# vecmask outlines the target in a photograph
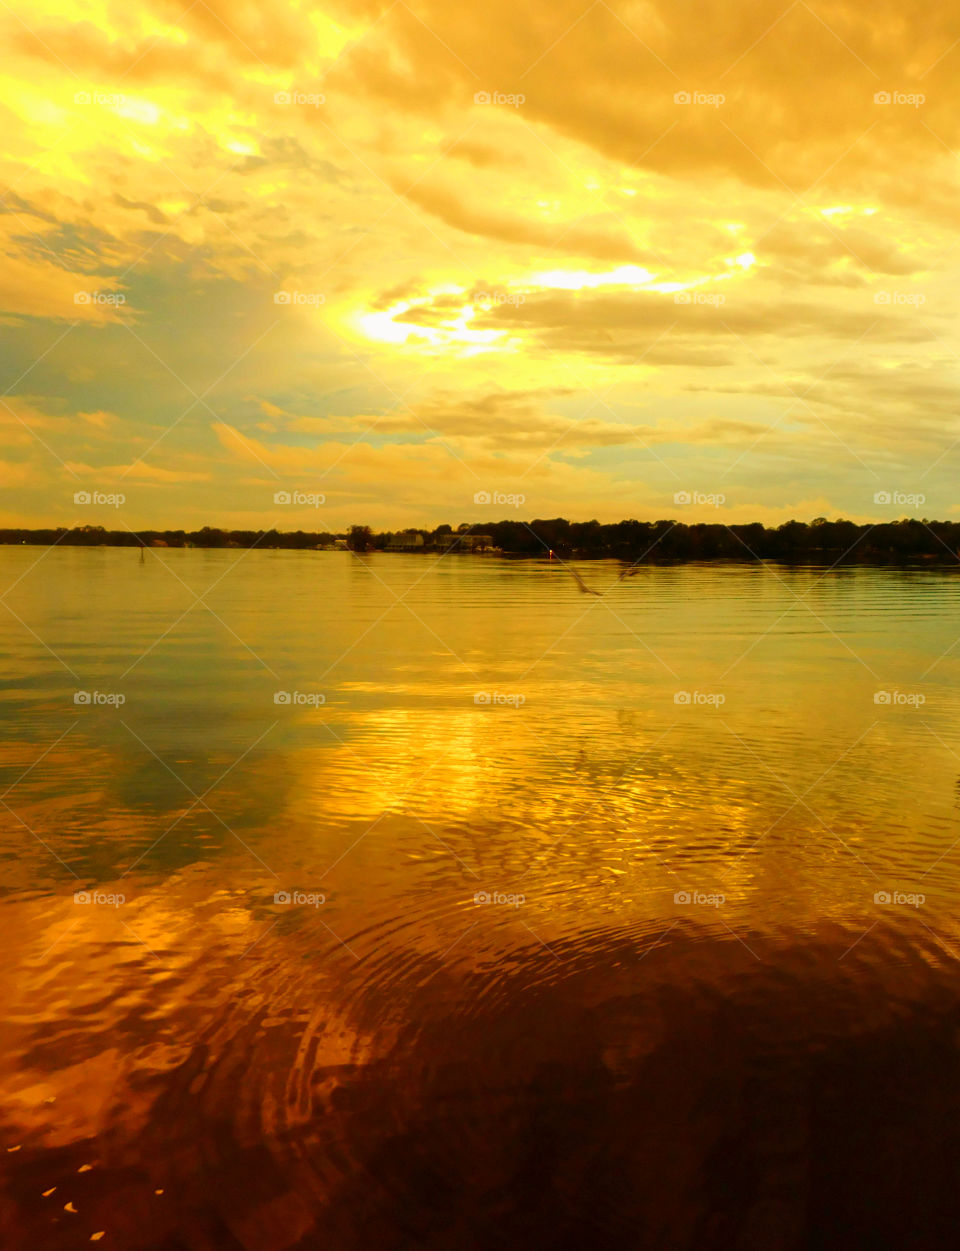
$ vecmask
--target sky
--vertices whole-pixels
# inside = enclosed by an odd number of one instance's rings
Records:
[[[210,526],[326,530],[555,517],[732,522],[960,516],[952,486],[960,458],[957,209],[960,108],[960,9],[890,0],[653,2],[382,0],[297,4],[284,0],[37,0],[0,9],[0,483],[0,525]]]

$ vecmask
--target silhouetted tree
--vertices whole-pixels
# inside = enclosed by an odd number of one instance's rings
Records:
[[[347,544],[350,549],[356,552],[364,552],[374,547],[374,536],[369,526],[354,525],[350,527],[347,539]]]

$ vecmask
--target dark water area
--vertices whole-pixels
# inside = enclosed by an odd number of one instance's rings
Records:
[[[599,598],[583,596],[565,571],[502,561],[259,553],[168,553],[139,570],[116,551],[5,555],[13,616],[1,623],[0,910],[6,954],[0,970],[0,1246],[61,1249],[95,1242],[140,1251],[331,1248],[934,1248],[950,1242],[960,1216],[960,977],[956,584],[946,573],[698,568],[655,571]],[[77,691],[125,698],[76,702]],[[583,575],[606,589],[603,565]]]
[[[573,951],[519,953],[512,972],[478,968],[461,984],[439,973],[425,1014],[423,984],[437,970],[409,967],[405,981],[375,991],[359,985],[352,1035],[320,1011],[306,1019],[296,1014],[310,986],[294,973],[269,1001],[216,1012],[177,1064],[162,1074],[130,1074],[131,1083],[100,1134],[48,1151],[25,1145],[5,1161],[5,1245],[77,1246],[88,1230],[107,1228],[112,1244],[131,1248],[482,1247],[780,1247],[943,1246],[955,1229],[960,1151],[960,982],[939,948],[886,950],[869,937],[848,953],[850,935],[833,926],[799,943],[748,938],[754,951],[679,926],[664,937],[587,934]],[[61,1210],[69,1196],[79,1214]]]

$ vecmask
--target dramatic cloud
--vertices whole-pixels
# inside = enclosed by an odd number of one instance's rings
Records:
[[[125,494],[129,524],[320,524],[311,513],[272,515],[273,493],[290,483],[325,494],[325,525],[473,520],[472,495],[488,486],[527,495],[530,515],[667,516],[678,490],[723,491],[733,515],[771,518],[816,511],[876,517],[879,488],[924,493],[929,516],[949,510],[958,443],[955,215],[960,137],[960,14],[942,6],[917,18],[903,0],[735,4],[711,0],[690,11],[656,0],[548,0],[467,8],[439,0],[325,0],[319,4],[90,0],[38,0],[26,10],[1,9],[0,332],[3,336],[0,435],[5,521],[74,522],[77,484]]]

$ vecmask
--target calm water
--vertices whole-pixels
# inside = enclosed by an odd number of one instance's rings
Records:
[[[56,549],[0,548],[0,612],[2,1024],[0,1099],[3,1246],[69,1248],[103,1231],[103,1246],[171,1249],[582,1247],[743,1248],[937,1246],[954,1230],[960,1147],[960,693],[960,581],[954,571],[720,566],[646,568],[619,583],[614,563],[577,566],[602,598],[582,594],[562,566],[485,557],[177,550]]]

